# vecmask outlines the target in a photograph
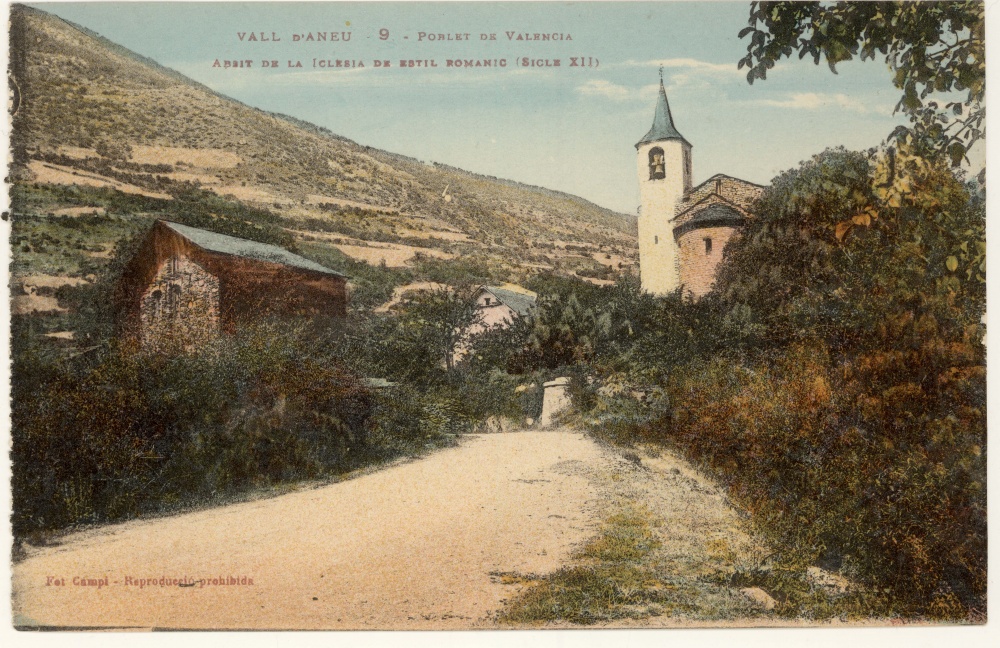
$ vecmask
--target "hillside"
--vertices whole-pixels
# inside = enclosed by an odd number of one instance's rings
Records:
[[[430,260],[473,259],[513,278],[541,270],[609,279],[635,265],[637,255],[633,220],[574,196],[475,174],[366,147],[289,116],[268,113],[234,101],[99,36],[39,10],[16,5],[11,8],[11,65],[20,100],[14,118],[12,183],[14,215],[66,217],[171,213],[170,201],[195,201],[208,216],[262,222],[284,231],[276,242],[324,257],[336,249],[354,259],[404,268]],[[15,273],[78,274],[80,262],[63,248],[85,246],[89,261],[109,254],[114,241],[132,230],[115,221],[102,239],[91,229],[84,238],[45,240],[37,231],[15,230]],[[32,259],[47,242],[50,255],[34,265]],[[50,258],[53,245],[61,250],[59,258]]]

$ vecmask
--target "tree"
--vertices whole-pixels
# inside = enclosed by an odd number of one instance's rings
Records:
[[[410,331],[416,341],[442,363],[449,373],[454,369],[454,356],[456,348],[468,345],[470,332],[474,325],[481,321],[481,314],[477,308],[473,298],[478,289],[473,285],[466,285],[458,288],[444,287],[422,293],[407,304],[403,314],[401,322],[404,329]]]
[[[905,176],[909,191],[882,196],[885,158],[833,148],[778,176],[756,204],[743,235],[729,244],[717,281],[717,296],[740,338],[742,354],[719,355],[705,368],[677,372],[678,385],[670,391],[676,415],[668,429],[695,457],[724,474],[737,498],[768,528],[778,550],[806,549],[809,556],[839,562],[863,584],[887,593],[904,613],[954,617],[984,607],[986,586],[986,373],[982,318],[985,306],[985,205],[980,193],[960,181],[944,159],[921,160]]]
[[[985,211],[982,199],[957,180],[943,161],[914,165],[905,180],[909,191],[883,196],[882,178],[888,161],[841,149],[831,149],[777,177],[754,207],[754,218],[741,237],[731,244],[717,279],[717,291],[732,311],[738,309],[765,334],[764,345],[784,345],[794,339],[823,338],[834,347],[855,349],[875,344],[891,344],[900,337],[892,334],[877,343],[878,332],[895,319],[906,320],[909,331],[924,314],[931,314],[942,328],[949,326],[956,336],[980,319],[985,304]]]
[[[893,84],[903,92],[895,109],[908,115],[912,127],[898,127],[890,137],[900,144],[909,144],[923,155],[946,154],[954,166],[959,165],[973,144],[985,137],[985,19],[983,2],[973,0],[944,2],[751,2],[749,25],[740,32],[741,39],[749,36],[748,53],[739,63],[739,68],[748,67],[747,80],[751,84],[757,79],[764,79],[777,62],[798,52],[800,59],[810,55],[817,65],[823,59],[836,74],[836,64],[859,57],[865,61],[883,55],[893,74]],[[964,101],[952,100],[942,104],[933,94],[949,95],[955,92],[966,92]]]

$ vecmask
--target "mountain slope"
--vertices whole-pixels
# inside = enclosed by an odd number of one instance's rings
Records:
[[[631,219],[574,196],[419,161],[361,145],[291,117],[267,113],[234,101],[82,28],[35,9],[14,4],[11,10],[11,67],[21,100],[14,118],[14,182],[48,185],[84,184],[167,200],[197,188],[279,215],[282,225],[298,240],[322,241],[352,253],[377,241],[380,248],[406,254],[444,258],[473,253],[490,257],[516,269],[553,267],[564,274],[579,272],[608,277],[634,263],[636,246]],[[89,207],[83,198],[76,202],[45,205],[52,211]],[[379,251],[367,256],[376,263]]]

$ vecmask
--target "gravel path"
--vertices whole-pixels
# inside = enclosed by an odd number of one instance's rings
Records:
[[[568,561],[573,548],[596,533],[602,511],[599,476],[618,471],[623,460],[578,432],[566,429],[548,432],[529,431],[468,437],[456,448],[344,482],[271,498],[152,520],[127,523],[66,536],[58,546],[30,550],[13,571],[15,625],[23,626],[256,629],[443,629],[489,627],[503,600],[515,594],[518,586],[504,585],[490,572],[549,573]],[[160,585],[159,578],[186,579],[194,586]],[[236,577],[237,584],[219,584],[218,578]]]

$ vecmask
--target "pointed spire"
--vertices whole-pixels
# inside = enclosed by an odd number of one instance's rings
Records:
[[[662,75],[663,71],[661,66],[660,71],[660,91],[655,111],[654,122],[649,132],[636,144],[636,148],[648,143],[666,140],[680,140],[690,145],[687,141],[677,130],[674,125],[665,90]]]

